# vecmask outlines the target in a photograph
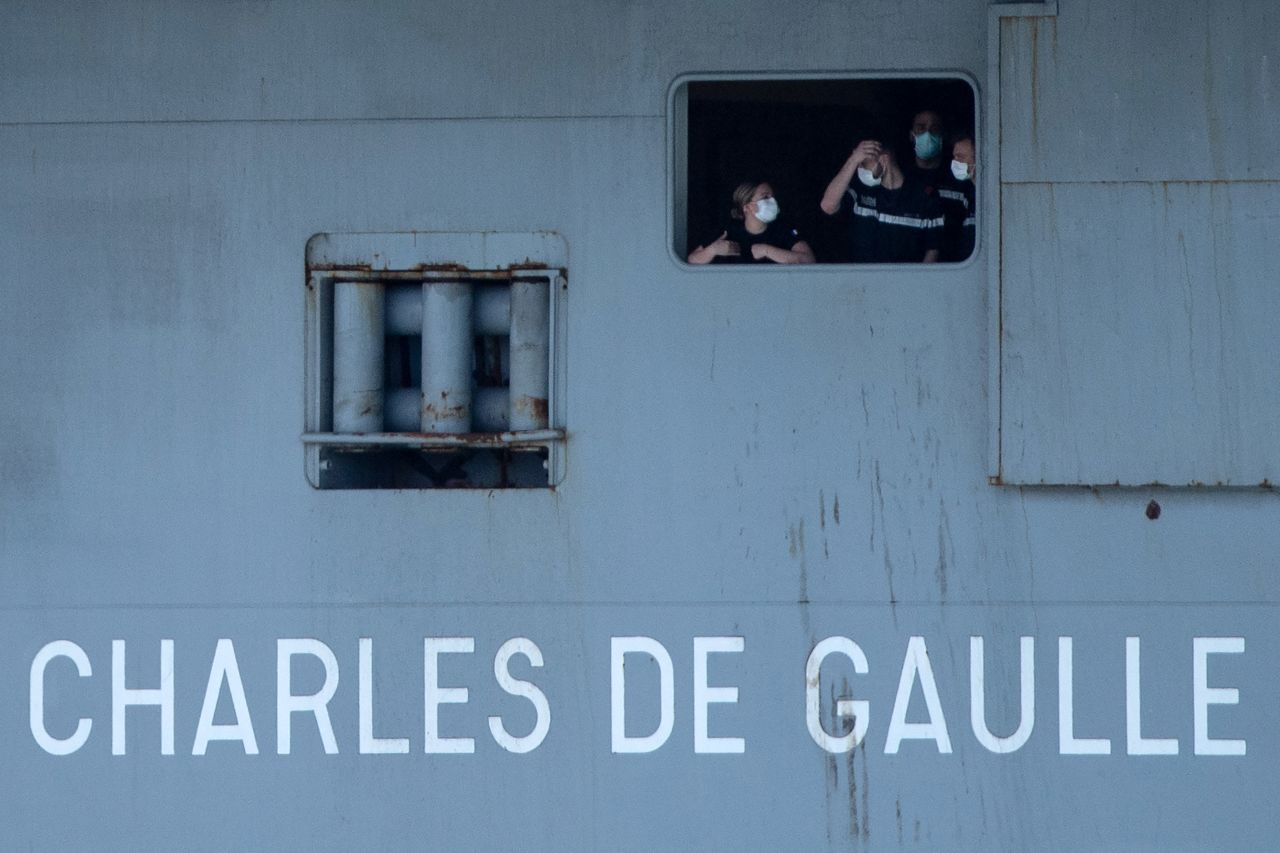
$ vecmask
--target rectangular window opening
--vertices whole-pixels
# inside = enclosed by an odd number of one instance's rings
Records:
[[[670,106],[672,151],[672,251],[678,259],[692,265],[805,263],[838,264],[920,263],[932,259],[951,264],[966,262],[976,250],[977,195],[975,191],[976,87],[967,75],[897,75],[859,76],[682,78],[673,86]],[[847,167],[860,141],[878,141],[882,154],[865,162],[879,186],[869,186]],[[952,159],[967,161],[968,174],[960,178],[952,169]],[[771,196],[777,204],[776,218],[768,222],[771,204],[766,200],[763,218],[759,202]],[[824,209],[825,195],[839,202],[834,213]],[[847,189],[831,186],[849,171]]]
[[[558,485],[563,474],[563,326],[567,279],[562,241],[556,235],[420,234],[316,235],[307,248],[307,420],[303,441],[307,451],[307,475],[313,486],[323,489],[546,488]]]

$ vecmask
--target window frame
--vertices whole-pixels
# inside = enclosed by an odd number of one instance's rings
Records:
[[[692,72],[677,75],[669,85],[666,99],[667,219],[665,226],[667,255],[682,272],[696,271],[700,274],[721,274],[832,273],[841,274],[874,272],[887,273],[928,270],[930,275],[967,269],[978,262],[985,244],[982,225],[976,229],[974,249],[965,260],[956,262],[870,263],[833,262],[798,265],[757,264],[692,264],[676,249],[677,245],[687,245],[689,164],[688,159],[689,126],[688,87],[690,83],[737,83],[748,82],[874,80],[894,81],[911,80],[957,80],[967,84],[972,94],[973,137],[977,147],[977,164],[984,175],[995,158],[986,153],[982,90],[975,75],[961,69],[915,70]],[[977,204],[994,210],[994,204],[986,199],[988,186],[984,176],[974,183]]]

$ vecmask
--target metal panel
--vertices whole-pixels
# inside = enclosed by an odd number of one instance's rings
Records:
[[[1013,482],[1225,484],[1247,485],[1276,480],[1280,469],[1280,381],[1270,341],[1280,308],[1280,243],[1280,212],[1274,204],[1280,184],[1185,184],[1006,185],[1003,192],[1004,237],[1003,476]]]
[[[1243,2],[1171,13],[1148,4],[1117,4],[1071,3],[1057,16],[1004,17],[998,21],[998,121],[988,142],[998,140],[998,192],[1001,256],[994,274],[997,338],[996,477],[1004,483],[1256,485],[1273,481],[1280,464],[1280,396],[1266,350],[1259,347],[1279,306],[1270,283],[1280,268],[1274,244],[1278,144],[1268,52],[1280,19],[1274,4]]]
[[[0,3],[0,122],[208,121],[627,116],[661,116],[667,84],[679,74],[697,70],[898,68],[917,69],[922,63],[884,33],[911,32],[924,19],[949,36],[931,45],[927,67],[973,67],[983,54],[982,0],[944,4],[931,0],[876,0],[856,5],[813,1],[788,20],[789,36],[805,50],[778,50],[777,5],[767,0],[738,0],[731,14],[711,14],[702,0],[623,2],[619,0],[567,0],[550,9],[502,0],[455,0],[429,3],[249,2],[211,4],[130,3],[119,7],[87,7],[71,0]],[[759,58],[747,64],[744,51]]]
[[[1275,47],[1280,31],[1280,6],[1271,0],[1230,0],[1208,3],[1143,0],[1120,4],[1109,0],[1070,0],[1056,16],[1004,20],[1001,37],[1002,175],[1006,181],[1093,181],[1280,180],[1280,82]]]

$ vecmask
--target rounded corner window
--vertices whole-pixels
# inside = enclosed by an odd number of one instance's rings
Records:
[[[689,267],[836,264],[876,265],[940,263],[950,267],[966,264],[976,252],[979,156],[977,85],[967,73],[916,74],[683,76],[674,81],[669,92],[671,156],[670,252]]]

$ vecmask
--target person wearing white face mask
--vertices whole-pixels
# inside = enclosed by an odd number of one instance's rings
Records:
[[[800,264],[815,263],[815,257],[808,244],[791,224],[780,217],[780,208],[769,183],[744,182],[737,187],[732,196],[729,225],[717,239],[690,252],[687,259],[690,264],[705,264],[714,262]]]
[[[916,177],[905,175],[892,148],[874,139],[860,141],[826,188],[820,206],[825,213],[832,215],[848,210],[850,259],[853,263],[913,263],[938,261],[944,220],[939,200]]]
[[[957,135],[952,144],[952,155],[948,178],[938,187],[938,194],[943,205],[945,220],[942,260],[956,262],[965,260],[973,253],[976,240],[976,227],[975,182],[976,160],[973,136],[967,132]]]

